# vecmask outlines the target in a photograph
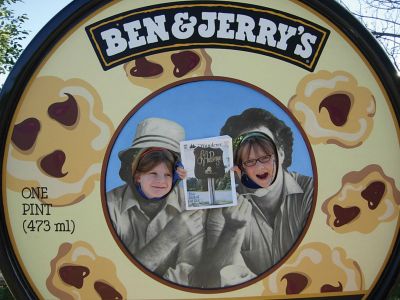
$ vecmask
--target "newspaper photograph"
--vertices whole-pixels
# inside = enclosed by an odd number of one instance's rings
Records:
[[[220,136],[216,137],[184,141],[180,143],[182,163],[187,172],[187,176],[183,183],[187,210],[196,209],[203,209],[232,206],[236,205],[237,201],[234,177],[234,173],[231,169],[233,165],[232,139],[228,136]]]

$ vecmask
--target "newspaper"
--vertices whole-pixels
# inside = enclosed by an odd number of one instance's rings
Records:
[[[183,165],[187,172],[187,176],[183,183],[187,210],[214,208],[233,206],[237,204],[237,200],[234,177],[234,173],[231,169],[233,165],[232,139],[228,135],[208,138],[184,141],[180,143],[181,156]]]

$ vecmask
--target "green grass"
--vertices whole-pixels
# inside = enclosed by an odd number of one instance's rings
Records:
[[[7,287],[0,287],[0,299],[3,300],[12,300],[14,299],[10,292],[9,291]]]
[[[390,300],[400,300],[400,281],[398,281],[397,285],[395,287],[391,292],[391,293],[388,298]]]

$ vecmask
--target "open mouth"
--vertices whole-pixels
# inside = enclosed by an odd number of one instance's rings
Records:
[[[261,180],[263,180],[267,179],[268,175],[267,171],[266,173],[261,174],[257,174],[256,177]]]

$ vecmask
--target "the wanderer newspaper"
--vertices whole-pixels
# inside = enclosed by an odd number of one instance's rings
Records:
[[[186,209],[202,209],[232,206],[236,205],[237,201],[234,176],[234,172],[232,171],[233,163],[232,139],[228,136],[217,136],[208,138],[184,141],[180,142],[181,156],[183,165],[187,172],[187,177],[183,182],[186,204]]]

